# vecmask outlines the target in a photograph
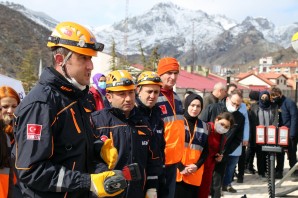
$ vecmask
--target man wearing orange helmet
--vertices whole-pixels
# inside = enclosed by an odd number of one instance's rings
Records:
[[[165,135],[164,135],[166,143],[165,150],[165,155],[166,185],[170,193],[164,198],[173,198],[175,194],[176,177],[177,169],[177,163],[181,161],[183,153],[185,136],[184,124],[183,111],[182,103],[178,95],[173,91],[173,87],[175,86],[179,72],[179,65],[178,61],[174,58],[170,57],[161,58],[158,64],[157,72],[161,79],[163,84],[161,90],[158,100],[156,105],[160,107],[162,114],[161,116],[164,122],[165,131]]]
[[[109,73],[106,77],[106,97],[110,104],[110,108],[105,108],[100,111],[92,112],[92,120],[96,128],[96,137],[99,139],[104,139],[109,138],[113,140],[114,145],[119,153],[115,167],[115,169],[121,169],[125,166],[132,163],[138,163],[141,175],[141,181],[130,181],[128,187],[124,193],[116,197],[137,198],[155,198],[159,171],[162,169],[161,159],[156,151],[156,147],[153,148],[152,141],[153,135],[150,129],[150,125],[147,120],[138,110],[135,106],[135,86],[131,75],[125,70],[116,70]],[[99,171],[104,171],[109,170],[105,163],[101,163]]]
[[[125,182],[124,178],[118,175],[113,171],[109,171],[98,174],[93,174],[95,171],[94,161],[101,155],[103,160],[108,160],[102,153],[106,143],[95,144],[93,137],[93,129],[91,125],[88,113],[89,103],[85,102],[84,96],[87,95],[91,72],[93,65],[91,60],[92,56],[96,56],[97,51],[103,51],[103,44],[97,43],[93,34],[86,28],[78,24],[71,22],[62,22],[57,25],[52,34],[48,39],[48,47],[50,47],[53,55],[53,67],[46,67],[42,74],[39,81],[36,85],[23,100],[15,111],[14,132],[16,142],[13,151],[13,155],[15,159],[15,166],[18,177],[18,186],[22,193],[22,197],[51,198],[70,197],[74,198],[78,197],[83,198],[93,197],[94,194],[100,197],[109,197],[121,193],[122,189],[113,193],[107,193],[103,185],[107,178],[116,176]],[[103,145],[101,152],[95,154],[95,147]]]
[[[161,117],[161,110],[156,104],[160,91],[162,84],[160,77],[155,72],[149,71],[145,71],[140,73],[138,77],[136,82],[137,86],[136,93],[136,105],[140,111],[147,119],[153,132],[153,137],[152,139],[156,145],[157,151],[162,159],[161,161],[163,169],[162,169],[157,173],[159,182],[157,192],[157,197],[161,197],[168,192],[165,191],[165,178],[164,173],[165,175],[164,168],[164,150],[165,146],[164,133],[164,123]],[[152,189],[150,189],[150,185],[147,185],[147,188],[153,193]],[[151,183],[149,179],[147,183]]]

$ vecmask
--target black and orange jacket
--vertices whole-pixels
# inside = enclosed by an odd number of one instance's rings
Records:
[[[76,88],[70,83],[60,74],[52,68],[48,67],[43,72],[38,83],[23,100],[16,110],[14,123],[15,145],[13,149],[13,155],[15,159],[15,167],[18,173],[19,185],[24,197],[48,198],[53,197],[57,198],[61,197],[91,197],[90,186],[90,173],[94,173],[94,144],[93,133],[90,121],[90,116],[86,101],[83,97],[87,94],[88,89],[81,91]]]
[[[125,193],[118,197],[125,197],[129,198],[134,197],[144,197],[145,193],[145,188],[148,177],[151,179],[151,188],[157,188],[158,173],[161,168],[161,159],[153,146],[151,141],[152,137],[152,132],[145,117],[135,108],[131,111],[130,115],[127,119],[124,114],[120,109],[114,108],[106,108],[101,111],[97,111],[91,114],[93,124],[96,126],[96,138],[100,139],[103,138],[109,138],[113,140],[113,144],[117,149],[118,153],[118,157],[115,169],[120,171],[125,166],[132,163],[138,163],[142,178],[140,181],[131,181]],[[102,163],[97,171],[102,172],[108,170],[106,164]]]

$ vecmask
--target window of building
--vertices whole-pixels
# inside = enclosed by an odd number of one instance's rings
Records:
[[[276,82],[277,86],[279,83],[279,79],[277,79]]]

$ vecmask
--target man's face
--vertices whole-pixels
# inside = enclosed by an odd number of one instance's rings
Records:
[[[180,71],[169,71],[165,73],[160,76],[161,79],[163,84],[163,88],[168,89],[172,89],[176,83],[179,72]]]
[[[143,85],[139,87],[138,88],[138,96],[142,103],[146,106],[150,108],[151,108],[156,104],[160,91],[160,86],[158,85]]]
[[[91,60],[91,58],[93,57],[80,54],[73,52],[70,58],[66,63],[67,72],[69,76],[75,79],[79,84],[84,85],[89,85],[90,83],[91,72],[93,69],[93,64]]]
[[[242,98],[237,94],[235,94],[229,97],[227,97],[227,102],[237,110],[238,110],[242,102]]]
[[[135,101],[135,90],[129,90],[125,91],[115,91],[106,93],[106,97],[107,99],[110,103],[112,107],[117,108],[121,110],[125,113],[126,116],[128,116],[130,112],[134,107]]]

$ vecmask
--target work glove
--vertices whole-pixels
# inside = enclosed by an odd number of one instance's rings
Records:
[[[110,171],[106,171],[106,172],[95,174],[91,174],[91,184],[90,191],[91,191],[99,197],[112,197],[117,195],[123,192],[127,185],[126,186],[126,181],[120,171],[118,172]],[[117,183],[112,186],[113,187],[113,191],[109,191],[110,186],[106,182],[111,180],[115,180],[115,178],[117,182],[121,182],[121,184],[125,184],[125,186],[121,185],[117,185]]]
[[[157,190],[155,188],[151,188],[146,191],[146,195],[145,198],[157,198]]]
[[[105,139],[107,140],[102,140],[104,143],[101,149],[100,154],[101,158],[105,161],[108,166],[108,167],[110,170],[114,169],[115,166],[118,158],[118,152],[116,148],[114,147],[113,142],[111,139]]]

